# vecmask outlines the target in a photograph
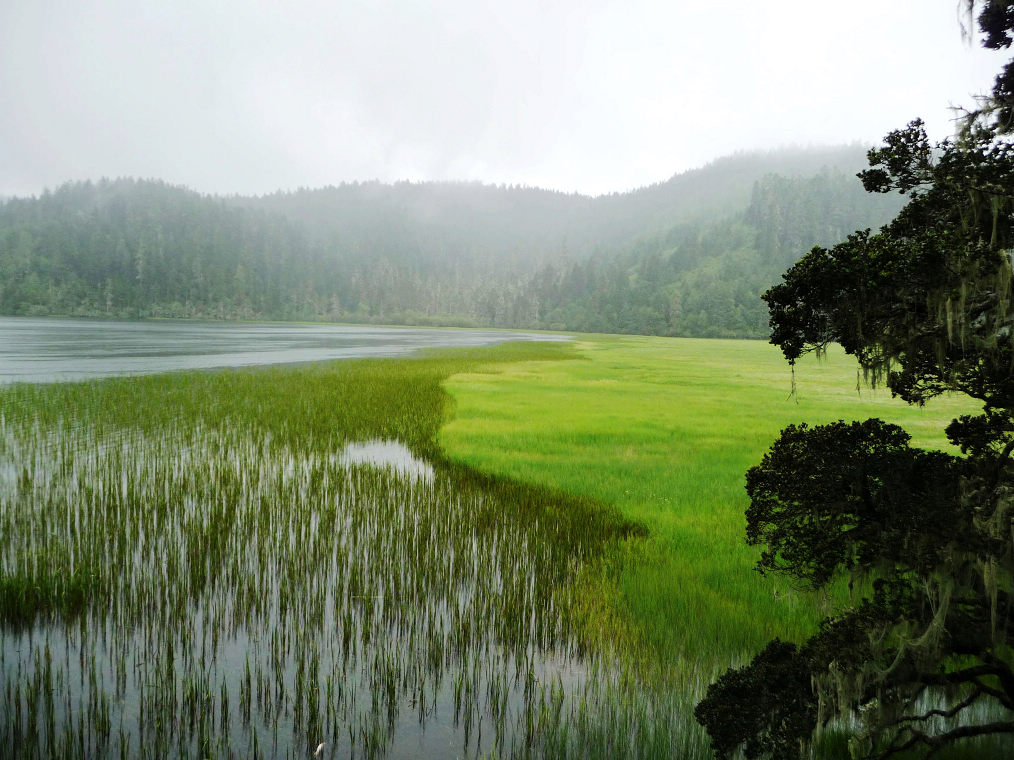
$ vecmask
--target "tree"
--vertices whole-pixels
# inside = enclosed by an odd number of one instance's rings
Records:
[[[815,734],[837,716],[854,718],[864,727],[853,740],[857,752],[882,759],[911,748],[930,754],[967,737],[1014,733],[1014,399],[1014,316],[1011,287],[1014,234],[1014,145],[1007,138],[1014,130],[1014,61],[998,75],[992,95],[966,114],[958,137],[932,146],[920,120],[886,136],[886,145],[869,153],[870,169],[860,174],[867,191],[906,193],[910,199],[897,218],[878,233],[857,232],[830,249],[816,247],[785,274],[782,283],[766,292],[773,342],[790,363],[835,341],[856,357],[868,380],[917,405],[947,390],[964,393],[982,402],[982,413],[954,419],[945,432],[963,456],[912,448],[904,430],[879,420],[786,428],[758,466],[747,472],[747,542],[764,547],[757,569],[785,574],[816,590],[847,573],[858,598],[823,622],[818,632],[801,646],[775,640],[747,666],[727,672],[712,685],[694,713],[709,732],[717,758],[728,757],[741,746],[747,758],[799,756]],[[987,47],[1010,48],[1014,34],[1014,2],[970,2]]]

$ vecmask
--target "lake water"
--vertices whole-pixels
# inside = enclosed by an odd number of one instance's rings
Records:
[[[516,340],[568,340],[565,336],[469,329],[439,329],[360,326],[258,323],[204,323],[177,321],[137,322],[10,317],[0,317],[0,383],[80,380],[114,375],[145,374],[169,371],[304,362],[336,359],[401,356],[423,348],[476,347]]]

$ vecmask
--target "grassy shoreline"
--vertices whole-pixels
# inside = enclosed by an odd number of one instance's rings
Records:
[[[857,389],[854,361],[833,349],[825,361],[804,360],[795,368],[796,394],[792,394],[792,372],[774,347],[762,342],[618,336],[583,336],[571,350],[577,360],[525,362],[497,367],[497,372],[458,374],[444,383],[455,402],[454,416],[440,430],[438,440],[447,457],[486,472],[593,498],[648,528],[649,539],[630,543],[617,561],[623,568],[615,575],[624,612],[659,661],[689,660],[719,664],[750,656],[774,636],[798,640],[807,636],[822,613],[822,605],[776,578],[762,578],[752,569],[757,553],[744,545],[746,496],[743,487],[745,470],[756,463],[784,425],[802,421],[816,423],[876,416],[902,425],[920,446],[947,448],[943,428],[953,416],[976,408],[967,398],[940,398],[922,408],[909,407],[882,390]]]
[[[801,365],[793,399],[789,372],[773,348],[757,342],[582,335],[579,343],[518,342],[483,348],[432,350],[411,358],[359,360],[111,378],[90,382],[0,387],[0,499],[0,532],[25,538],[0,548],[0,646],[12,642],[0,704],[0,739],[36,757],[85,740],[99,753],[149,738],[162,748],[169,739],[156,727],[178,725],[181,756],[218,742],[211,756],[255,755],[292,720],[291,757],[325,739],[331,755],[381,756],[399,736],[381,714],[419,710],[420,722],[436,698],[466,709],[464,754],[561,757],[709,757],[707,739],[689,715],[695,699],[717,671],[750,655],[772,636],[803,638],[818,617],[820,602],[752,572],[754,553],[743,545],[743,476],[786,422],[877,415],[903,423],[924,445],[942,445],[942,422],[970,405],[954,398],[918,411],[871,392],[857,396],[847,360],[833,352],[826,364]],[[438,465],[439,494],[343,466],[333,458],[345,442],[397,439]],[[54,644],[94,658],[87,692],[65,694],[66,708],[36,700],[51,687],[49,666],[16,653],[27,622]],[[581,659],[584,675],[567,683],[529,669],[520,696],[516,662],[541,663],[539,652]],[[147,729],[112,731],[120,697],[151,689]],[[141,536],[186,572],[162,575],[161,564],[127,564]],[[445,566],[448,554],[416,540],[413,512],[468,562]],[[401,643],[404,630],[427,633],[394,660],[369,643],[379,635]],[[250,723],[251,685],[263,679],[275,707]],[[197,696],[221,725],[179,723],[177,699],[192,717]],[[195,615],[204,621],[200,653],[163,656],[190,647],[186,622]],[[468,734],[472,711],[505,744],[484,745]],[[248,662],[229,664],[230,637],[250,635]],[[145,665],[130,665],[133,630],[153,645]],[[129,624],[106,643],[88,633],[106,626],[110,614]],[[374,603],[410,590],[416,596],[405,606]],[[201,665],[205,647],[221,660],[208,678]],[[358,659],[363,681],[348,681],[348,664]],[[453,589],[481,588],[477,605]],[[394,576],[368,557],[388,557]]]
[[[45,385],[18,383],[0,388],[0,587],[0,742],[20,757],[133,756],[138,749],[160,757],[305,757],[322,741],[329,756],[377,757],[428,741],[427,757],[446,757],[448,739],[467,755],[530,756],[540,744],[548,754],[582,754],[583,743],[566,726],[575,699],[589,701],[581,656],[581,608],[572,602],[576,580],[609,543],[632,529],[613,509],[588,499],[489,476],[442,460],[434,436],[450,410],[441,382],[454,373],[565,356],[550,344],[527,342],[489,348],[433,351],[410,359],[377,359],[164,374]],[[430,479],[417,482],[394,471],[343,462],[345,444],[377,439],[399,441],[438,464]],[[584,730],[598,735],[603,758],[637,746],[629,716],[620,715],[603,736],[599,720]],[[608,688],[599,701],[598,716],[615,704]],[[672,748],[667,730],[651,739]],[[423,730],[440,715],[438,731]]]

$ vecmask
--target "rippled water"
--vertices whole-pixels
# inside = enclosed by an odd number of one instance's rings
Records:
[[[422,348],[485,346],[512,340],[567,340],[563,336],[467,329],[440,329],[304,324],[228,323],[205,323],[178,321],[128,322],[40,318],[0,317],[0,382],[53,382],[119,375],[156,373],[176,370],[305,362],[334,359],[400,356]]]

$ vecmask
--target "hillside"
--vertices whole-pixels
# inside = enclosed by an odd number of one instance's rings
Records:
[[[764,337],[767,333],[767,310],[759,295],[781,279],[779,275],[814,245],[831,245],[857,229],[876,228],[889,222],[901,207],[901,197],[867,194],[853,175],[826,168],[809,178],[769,174],[754,182],[748,207],[715,221],[707,217],[673,227],[661,234],[644,236],[615,255],[598,255],[563,268],[546,266],[516,296],[527,304],[535,292],[541,299],[539,326],[591,332],[612,332],[709,337]]]
[[[256,197],[230,198],[232,204],[280,213],[300,225],[314,241],[340,248],[349,255],[380,256],[433,263],[452,255],[458,261],[493,261],[525,264],[556,259],[562,254],[581,259],[595,252],[614,249],[644,235],[661,233],[675,225],[703,217],[719,218],[747,207],[755,183],[770,173],[792,178],[813,176],[828,167],[851,175],[865,167],[865,147],[857,145],[742,153],[716,160],[703,167],[674,175],[670,180],[628,192],[592,197],[517,186],[497,186],[474,183],[356,183]]]
[[[794,260],[815,243],[831,243],[853,229],[883,225],[899,207],[897,199],[865,194],[853,174],[864,165],[864,149],[856,146],[739,154],[637,191],[594,197],[528,188],[461,183],[357,183],[257,197],[216,198],[156,181],[127,179],[72,183],[33,198],[12,198],[0,203],[0,314],[246,319],[289,319],[509,326],[682,335],[763,335],[765,319],[758,296]]]

